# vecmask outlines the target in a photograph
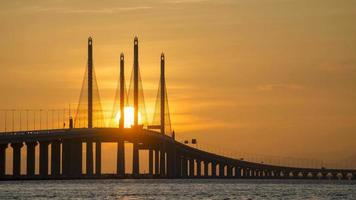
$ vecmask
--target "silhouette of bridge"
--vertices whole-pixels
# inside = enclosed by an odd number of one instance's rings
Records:
[[[88,178],[250,178],[273,179],[356,179],[356,169],[337,169],[290,166],[254,162],[221,155],[190,146],[175,140],[175,135],[171,128],[165,78],[165,56],[162,52],[160,59],[161,68],[160,81],[156,104],[156,109],[151,125],[147,122],[145,110],[143,92],[139,68],[138,40],[136,36],[134,40],[134,58],[133,71],[128,92],[126,92],[124,70],[125,61],[123,53],[120,57],[120,74],[118,87],[113,110],[109,121],[105,122],[100,102],[93,64],[93,38],[88,38],[88,61],[78,106],[73,119],[70,117],[68,125],[57,122],[68,119],[64,116],[71,116],[71,112],[54,110],[47,112],[47,127],[42,130],[41,113],[36,117],[36,111],[33,111],[33,126],[31,126],[32,120],[28,120],[32,110],[25,110],[26,122],[24,123],[20,114],[20,130],[14,131],[14,110],[5,111],[12,113],[12,131],[8,131],[6,127],[7,121],[5,116],[5,131],[0,134],[0,180],[32,179],[65,179]],[[117,143],[117,151],[116,174],[103,174],[101,169],[102,161],[102,144],[108,142]],[[126,173],[125,166],[125,143],[132,143],[132,173]],[[140,150],[148,150],[148,173],[140,174]],[[12,148],[12,174],[6,174],[7,163],[6,155],[6,148]],[[21,174],[21,149],[26,145],[26,174]],[[39,173],[35,173],[36,157],[35,149],[39,147]],[[53,129],[48,127],[49,117],[49,112],[51,116]],[[36,128],[36,119],[40,121]],[[21,130],[23,125],[26,130]]]

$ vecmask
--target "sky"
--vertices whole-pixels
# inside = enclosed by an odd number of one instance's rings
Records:
[[[197,138],[200,147],[228,153],[246,153],[336,161],[356,156],[356,25],[356,1],[350,0],[156,0],[149,1],[129,0],[109,0],[97,1],[85,0],[20,1],[0,1],[0,94],[1,109],[56,108],[67,108],[69,104],[75,105],[78,101],[87,59],[87,37],[93,37],[94,51],[94,65],[103,106],[107,109],[112,107],[119,74],[118,64],[120,52],[124,52],[127,66],[133,66],[133,38],[138,35],[140,48],[140,66],[147,107],[153,109],[159,78],[160,52],[166,53],[166,79],[172,124],[178,140]],[[126,79],[132,69],[127,69]]]

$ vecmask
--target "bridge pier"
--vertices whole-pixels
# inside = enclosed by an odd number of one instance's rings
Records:
[[[208,169],[209,165],[209,162],[205,160],[204,163],[204,177],[207,177],[205,178],[209,177],[209,167]]]
[[[160,149],[160,163],[159,161],[160,167],[160,175],[161,177],[165,177],[166,173],[166,161],[165,148],[165,144],[163,143]]]
[[[96,151],[95,158],[95,174],[96,176],[100,176],[101,174],[101,143],[100,141],[96,141],[95,150]]]
[[[175,145],[169,145],[167,149],[167,174],[169,178],[173,178],[176,177],[176,150],[174,146]]]
[[[149,163],[148,167],[149,169],[149,175],[152,176],[153,174],[153,150],[151,148],[147,151],[149,151],[149,159],[148,157]]]
[[[195,165],[194,160],[195,159],[191,158],[189,160],[189,177],[193,178],[194,176],[195,169],[193,168],[195,168],[194,165]]]
[[[23,145],[23,143],[12,143],[11,146],[13,149],[13,175],[14,177],[18,177],[20,176],[21,168],[21,149]]]
[[[229,164],[228,166],[227,164],[227,176],[228,178],[232,178],[233,172],[233,166]]]
[[[60,141],[53,141],[51,144],[51,176],[56,177],[60,175],[60,149],[61,145]]]
[[[196,160],[197,166],[197,177],[201,177],[201,163],[202,161],[198,159]]]
[[[26,153],[27,155],[26,172],[27,176],[32,177],[35,175],[35,148],[37,144],[37,142],[26,142],[27,149]]]
[[[217,165],[218,164],[214,161],[212,162],[211,163],[211,176],[215,178],[217,175],[216,171]]]
[[[6,168],[6,149],[8,146],[8,144],[0,144],[0,177],[5,176]]]
[[[188,178],[188,162],[187,157],[183,156],[182,159],[182,177],[186,178],[187,176]]]
[[[176,178],[181,178],[182,176],[182,158],[180,154],[180,153],[177,152],[176,155]]]
[[[139,173],[139,150],[138,145],[137,143],[133,143],[133,164],[132,173],[134,177],[138,177]]]
[[[71,162],[70,171],[71,177],[81,177],[82,175],[82,141],[77,139],[73,139],[70,144],[71,144]]]
[[[221,161],[219,164],[219,177],[222,178],[224,177],[225,173],[225,168],[224,170],[225,165],[225,163],[224,165]]]
[[[45,141],[41,142],[40,143],[40,168],[39,166],[40,176],[42,177],[46,177],[48,174],[48,148],[49,142]]]
[[[241,168],[237,166],[235,166],[235,176],[236,178],[240,178],[241,176]]]
[[[154,157],[154,158],[155,164],[154,162],[155,166],[155,176],[159,176],[159,152],[158,148],[155,148]]]
[[[117,174],[124,177],[125,175],[125,151],[124,140],[119,140],[117,143]]]
[[[93,174],[93,142],[89,140],[90,141],[86,141],[86,175],[88,176],[92,176]]]

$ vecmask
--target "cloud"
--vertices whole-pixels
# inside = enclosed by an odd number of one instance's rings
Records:
[[[327,63],[322,65],[321,68],[322,71],[333,72],[347,72],[356,71],[356,64],[352,62],[345,62],[343,63],[337,63],[333,64],[331,63]]]
[[[60,7],[54,7],[40,6],[36,5],[34,6],[30,6],[24,7],[18,10],[19,12],[26,13],[40,13],[49,12],[63,14],[110,14],[126,12],[137,11],[149,10],[153,8],[154,7],[148,6],[142,6],[122,7],[107,8],[95,9],[72,9]],[[6,13],[12,12],[11,10],[7,10]]]
[[[191,3],[197,3],[209,1],[210,0],[171,0],[173,1],[169,1],[166,3],[176,4]]]
[[[265,91],[282,90],[299,90],[303,89],[303,86],[295,84],[287,84],[279,83],[277,84],[267,84],[258,86],[258,90]]]

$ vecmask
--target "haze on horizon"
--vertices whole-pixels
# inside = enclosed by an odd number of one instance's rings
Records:
[[[140,68],[148,107],[152,110],[159,79],[159,58],[162,51],[166,54],[166,73],[172,125],[179,140],[196,138],[201,145],[233,152],[248,152],[258,154],[337,160],[356,155],[355,143],[356,139],[356,28],[355,24],[356,14],[356,1],[308,0],[183,0],[121,1],[107,0],[98,2],[79,0],[74,1],[55,0],[51,1],[0,1],[0,21],[1,25],[0,40],[0,102],[1,108],[65,108],[69,104],[77,104],[87,57],[87,38],[92,35],[94,42],[94,64],[102,101],[105,108],[111,108],[118,79],[118,62],[120,53],[125,52],[127,81],[131,71],[133,55],[133,36],[138,35],[140,43]]]

